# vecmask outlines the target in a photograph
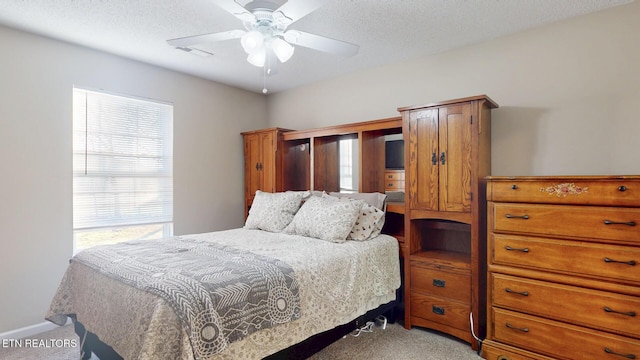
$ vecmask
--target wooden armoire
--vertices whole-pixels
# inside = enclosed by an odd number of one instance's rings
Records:
[[[398,109],[403,119],[403,137],[405,141],[405,184],[406,193],[405,216],[405,242],[408,246],[408,257],[405,261],[405,328],[416,326],[434,329],[454,336],[471,343],[475,350],[479,346],[472,335],[482,338],[485,332],[486,304],[486,205],[485,177],[491,172],[490,160],[491,110],[499,106],[488,97],[484,95]]]
[[[290,130],[279,128],[270,128],[242,133],[244,142],[245,174],[245,190],[244,194],[245,202],[245,218],[247,215],[257,190],[268,192],[272,192],[283,191],[283,134]]]

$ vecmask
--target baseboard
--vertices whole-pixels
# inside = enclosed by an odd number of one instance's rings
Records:
[[[59,326],[47,321],[37,324],[2,333],[0,333],[0,341],[6,339],[19,339],[35,335],[58,328]],[[72,323],[70,319],[67,319],[67,324]]]

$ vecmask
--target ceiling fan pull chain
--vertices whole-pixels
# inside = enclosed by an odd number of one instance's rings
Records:
[[[262,92],[263,94],[267,94],[268,91],[266,87],[267,70],[267,66],[264,66],[263,69],[263,87]]]

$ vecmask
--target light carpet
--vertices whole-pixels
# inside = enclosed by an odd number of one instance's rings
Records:
[[[310,360],[349,360],[360,359],[443,360],[455,359],[460,360],[477,360],[481,359],[469,345],[454,338],[439,333],[417,328],[407,330],[399,324],[388,324],[385,330],[375,326],[372,332],[364,332],[356,337],[348,335],[311,357]],[[5,340],[0,349],[0,359],[7,360],[79,360],[79,348],[49,347],[9,347]],[[39,343],[46,345],[55,345],[55,340],[75,340],[79,345],[79,341],[70,324],[57,329],[29,338],[46,340]],[[95,356],[91,359],[99,360]]]

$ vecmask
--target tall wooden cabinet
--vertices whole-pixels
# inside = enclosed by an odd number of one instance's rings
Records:
[[[486,246],[485,177],[490,174],[490,110],[499,106],[485,95],[419,106],[399,108],[403,119],[403,136],[405,140],[405,182],[406,194],[405,223],[405,238],[409,251],[408,264],[405,268],[405,327],[410,328],[414,325],[433,329],[447,333],[469,342],[476,350],[478,345],[474,340],[472,332],[483,338],[485,330]]]
[[[254,197],[257,190],[268,192],[283,191],[283,133],[290,130],[278,128],[270,128],[266,129],[247,132],[242,133],[244,142],[245,172],[245,217],[247,216]]]
[[[490,360],[558,359],[610,360],[623,359],[640,359],[640,209],[640,176],[566,176],[558,177],[491,177],[487,185],[489,214],[488,283],[489,300],[487,338],[483,345],[483,358]]]

